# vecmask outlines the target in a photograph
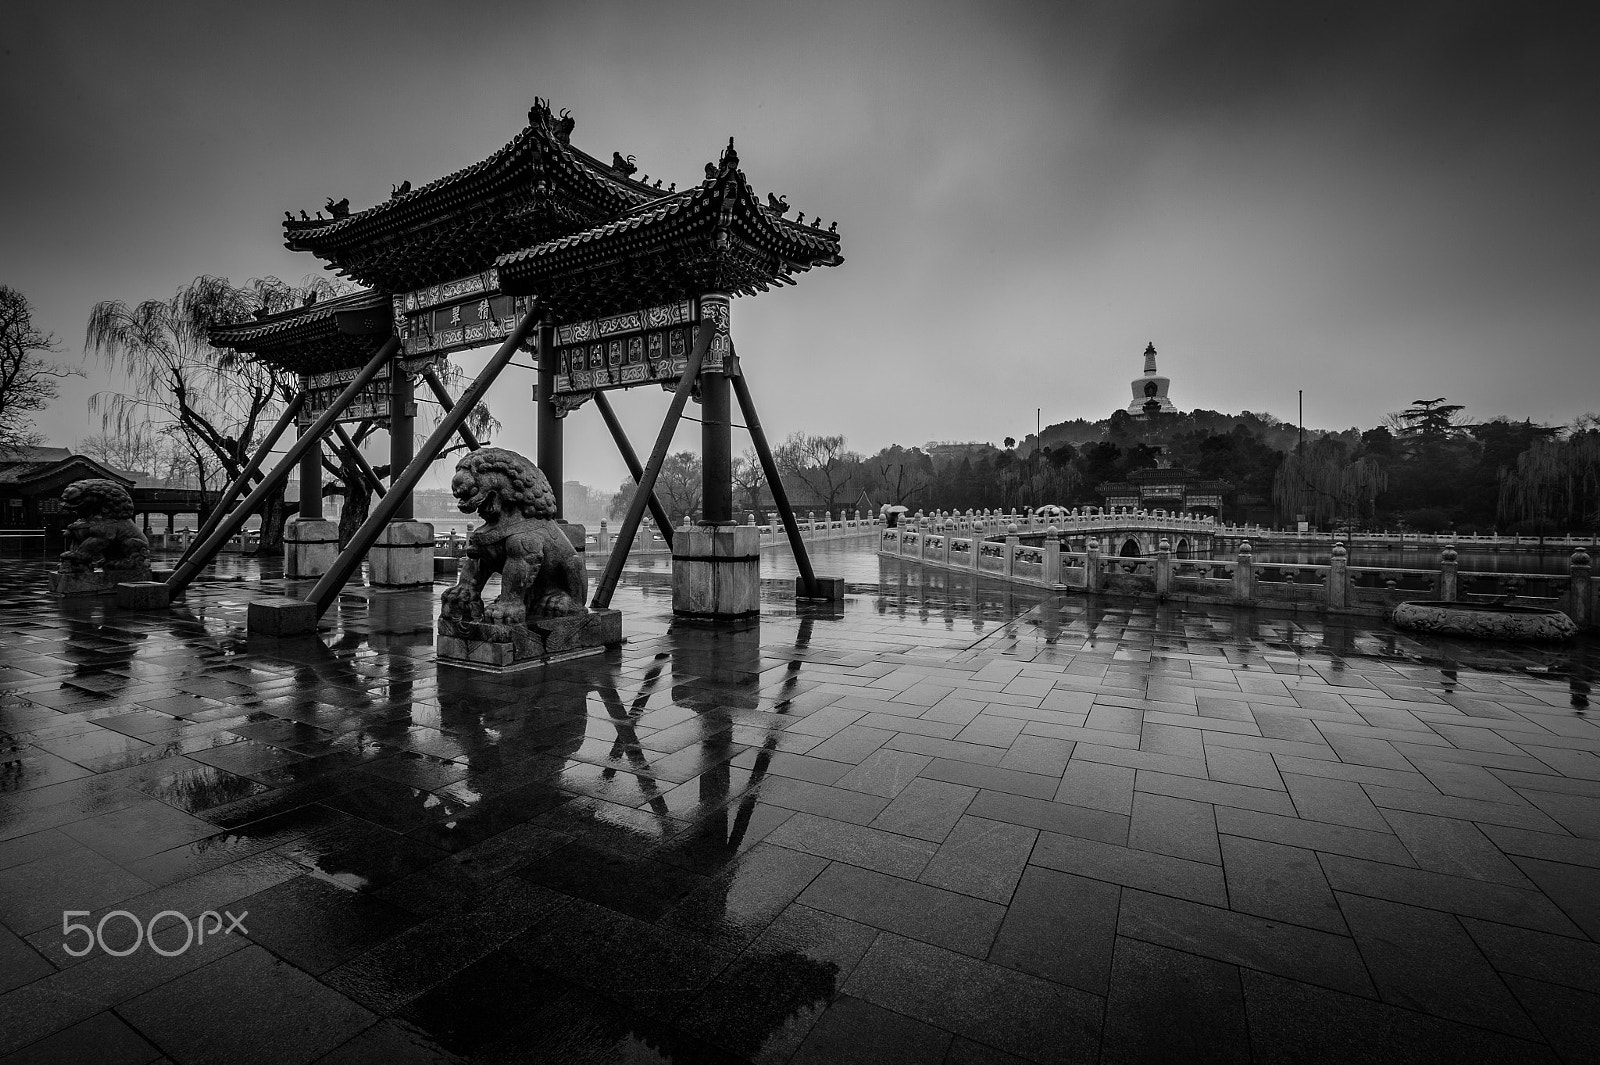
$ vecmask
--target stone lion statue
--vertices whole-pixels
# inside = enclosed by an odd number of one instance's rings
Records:
[[[97,566],[122,580],[149,580],[149,543],[133,520],[134,510],[132,498],[126,489],[109,479],[87,479],[68,484],[61,497],[62,507],[75,517],[66,530],[70,547],[60,555],[61,573],[78,576],[93,575]]]
[[[482,448],[460,458],[450,487],[461,512],[478,514],[485,523],[470,533],[466,556],[461,563],[457,584],[443,595],[443,615],[462,621],[481,621],[491,624],[516,624],[535,617],[556,617],[586,613],[586,571],[568,537],[554,520],[557,501],[545,475],[522,455],[500,448]],[[489,577],[498,572],[501,578],[501,595],[486,608],[480,595]]]

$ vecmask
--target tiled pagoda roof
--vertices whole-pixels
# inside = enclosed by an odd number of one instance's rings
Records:
[[[368,289],[261,318],[214,327],[209,333],[212,345],[250,354],[263,363],[296,373],[319,373],[361,364],[371,357],[372,352],[392,331],[390,297],[379,291]]]
[[[497,153],[481,162],[343,218],[283,221],[285,245],[292,250],[309,251],[352,278],[392,293],[408,291],[488,269],[497,256],[621,217],[639,206],[669,198],[669,193],[636,181],[567,143],[569,131],[541,100],[529,113],[530,124]]]
[[[569,320],[669,302],[713,291],[749,293],[793,282],[794,274],[842,262],[837,233],[783,217],[788,204],[764,205],[746,182],[731,143],[703,181],[684,190],[663,189],[631,179],[621,165],[608,165],[569,145],[572,119],[555,116],[541,99],[529,113],[529,126],[486,160],[359,212],[331,219],[284,221],[286,247],[311,253],[370,288],[360,293],[212,331],[212,341],[297,373],[313,373],[359,365],[392,329],[392,301],[402,294],[494,270],[500,292],[510,295],[538,294],[559,318]]]
[[[665,303],[715,290],[747,294],[794,282],[794,275],[815,267],[841,264],[838,233],[790,220],[757,199],[729,146],[716,173],[694,187],[643,205],[614,220],[502,255],[495,261],[503,291],[514,294],[538,293],[562,320],[608,314],[627,308]]]

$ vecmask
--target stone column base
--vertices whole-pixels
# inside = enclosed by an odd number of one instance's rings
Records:
[[[607,609],[560,617],[535,617],[523,623],[500,625],[481,622],[465,622],[446,617],[440,618],[436,648],[439,663],[498,672],[509,672],[601,653],[623,642],[621,612]]]
[[[291,580],[312,579],[320,577],[330,569],[339,552],[337,523],[326,519],[297,519],[285,523],[283,548],[285,578]]]
[[[434,575],[434,531],[431,523],[412,521],[396,521],[387,525],[368,555],[371,586],[382,588],[403,588],[432,584]]]
[[[147,610],[161,609],[170,606],[171,598],[164,582],[157,580],[124,582],[115,585],[115,600],[118,607],[124,609]]]
[[[673,611],[679,617],[720,621],[758,616],[760,611],[760,534],[757,528],[746,525],[711,526],[701,525],[677,531],[673,552]]]
[[[318,622],[316,608],[312,603],[287,597],[268,597],[249,602],[247,609],[247,622],[249,633],[277,637],[305,635],[315,633]]]
[[[795,595],[797,599],[804,600],[835,602],[844,600],[845,595],[845,582],[843,578],[816,576],[816,595],[808,595],[802,578],[797,576],[795,580]]]
[[[68,597],[79,596],[114,595],[119,582],[142,582],[151,580],[151,573],[148,565],[131,568],[106,571],[100,570],[88,573],[71,573],[53,572],[48,574],[48,588],[54,594]]]

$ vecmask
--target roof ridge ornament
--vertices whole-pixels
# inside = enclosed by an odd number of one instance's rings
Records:
[[[739,167],[739,158],[734,146],[734,138],[730,136],[727,148],[723,152],[720,158],[720,169],[725,172]]]

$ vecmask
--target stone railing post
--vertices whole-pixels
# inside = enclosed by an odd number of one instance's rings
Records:
[[[1055,536],[1047,536],[1043,545],[1043,581],[1047,586],[1054,587],[1061,583],[1061,540]]]
[[[1459,597],[1458,554],[1454,544],[1449,544],[1440,552],[1440,574],[1438,595],[1439,601],[1452,602],[1457,601]]]
[[[1236,603],[1247,604],[1254,600],[1255,587],[1253,551],[1249,540],[1240,542],[1235,568],[1234,577],[1233,598]]]
[[[1591,578],[1591,557],[1582,545],[1572,553],[1569,565],[1570,576],[1567,614],[1581,629],[1594,625],[1596,618],[1593,582]]]
[[[952,537],[950,528],[947,526],[942,535],[942,563],[945,569],[951,568],[951,543]]]
[[[1090,592],[1099,592],[1102,583],[1101,560],[1101,544],[1099,538],[1091,536],[1088,540],[1086,546],[1085,579],[1085,591]]]
[[[610,550],[610,538],[606,519],[600,519],[596,545],[597,553],[601,555],[608,555]],[[454,544],[454,532],[452,532],[452,547]]]
[[[1008,580],[1014,576],[1015,552],[1020,542],[1019,537],[1014,533],[1015,526],[1013,526],[1013,533],[1006,536],[1003,563],[1003,574]]]
[[[1170,540],[1166,536],[1162,536],[1158,543],[1154,561],[1155,590],[1158,597],[1164,598],[1170,594],[1172,578],[1172,556]]]
[[[1347,550],[1343,543],[1337,543],[1332,547],[1326,590],[1326,604],[1330,610],[1341,610],[1347,608],[1350,599]]]

